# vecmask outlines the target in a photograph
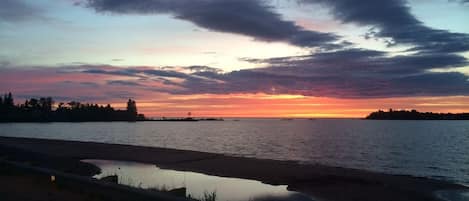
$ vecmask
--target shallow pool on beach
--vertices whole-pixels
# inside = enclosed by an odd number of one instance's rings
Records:
[[[146,189],[168,190],[186,188],[186,195],[195,198],[203,198],[205,194],[215,193],[217,200],[224,201],[257,201],[261,200],[280,201],[313,201],[313,199],[304,194],[287,190],[287,185],[272,185],[263,183],[259,181],[253,180],[233,178],[214,176],[193,172],[162,169],[154,165],[131,162],[103,160],[83,160],[84,162],[91,163],[101,168],[102,172],[94,177],[99,179],[107,176],[114,175],[118,175],[118,183],[121,184]]]
[[[98,123],[10,123],[0,124],[0,136],[24,137],[88,141],[160,147],[218,153],[247,157],[300,161],[302,163],[317,163],[335,166],[363,169],[394,174],[403,174],[428,177],[460,183],[469,186],[469,121],[402,121],[338,119],[318,119],[314,120],[298,119],[288,121],[277,119],[240,119],[236,121],[228,118],[224,121],[176,122],[144,122],[130,123],[126,122]]]

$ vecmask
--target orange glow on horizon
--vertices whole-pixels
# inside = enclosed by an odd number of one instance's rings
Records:
[[[172,95],[162,96],[158,98],[148,98],[137,100],[137,104],[139,111],[149,117],[184,117],[189,112],[198,117],[258,117],[273,118],[280,117],[303,118],[362,118],[371,112],[381,109],[386,110],[390,108],[397,109],[416,109],[423,112],[449,112],[456,113],[469,111],[469,97],[465,96],[433,97],[378,98],[379,99],[346,99],[319,97],[310,97],[298,95],[278,94],[280,95],[258,94],[231,94],[225,95],[203,94],[201,95]],[[125,103],[114,100],[117,103],[111,104],[115,107],[120,108],[125,108]]]

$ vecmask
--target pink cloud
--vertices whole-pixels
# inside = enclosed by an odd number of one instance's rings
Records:
[[[6,68],[0,69],[0,92],[5,92],[9,91],[14,92],[16,96],[22,97],[33,96],[47,96],[67,98],[84,99],[88,101],[94,101],[111,100],[115,97],[118,98],[143,97],[149,94],[153,94],[158,93],[156,89],[162,90],[163,89],[168,90],[175,89],[175,86],[166,85],[160,80],[147,79],[143,80],[135,77],[123,75],[99,73],[87,73],[86,70],[99,70],[103,71],[118,70],[121,68],[106,66],[72,66],[74,67],[60,68],[45,67],[43,68]],[[136,83],[133,85],[127,85],[124,83]],[[134,68],[137,69],[148,69],[146,68]]]

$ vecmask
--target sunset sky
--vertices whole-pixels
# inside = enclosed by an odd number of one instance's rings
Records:
[[[392,108],[439,112],[469,112],[469,0],[255,0],[1,0],[0,5],[0,92],[12,92],[18,103],[32,97],[51,96],[58,102],[74,100],[104,104],[109,103],[121,109],[128,98],[136,99],[139,112],[151,117],[170,116],[183,116],[190,112],[195,116],[230,117],[363,117],[374,110]]]

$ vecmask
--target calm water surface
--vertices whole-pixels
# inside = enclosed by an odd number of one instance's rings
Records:
[[[183,122],[147,122],[129,123],[125,122],[103,123],[22,123],[0,124],[0,135],[7,136],[60,139],[163,147],[219,153],[249,157],[299,161],[305,163],[317,163],[345,167],[364,169],[396,174],[406,174],[446,180],[469,185],[469,121],[391,121],[319,119],[315,120],[298,119],[290,121],[274,119],[243,119],[239,121],[228,120],[222,121]]]
[[[122,184],[147,189],[164,189],[168,190],[186,187],[186,195],[195,198],[203,198],[205,193],[215,193],[218,201],[246,201],[250,200],[257,201],[265,200],[274,201],[314,201],[309,196],[299,193],[287,190],[287,185],[280,185],[276,186],[267,184],[253,180],[223,177],[213,176],[193,172],[162,169],[154,165],[130,162],[101,160],[83,160],[86,162],[94,164],[101,168],[102,173],[94,177],[99,178],[111,175],[118,175],[118,183]]]

